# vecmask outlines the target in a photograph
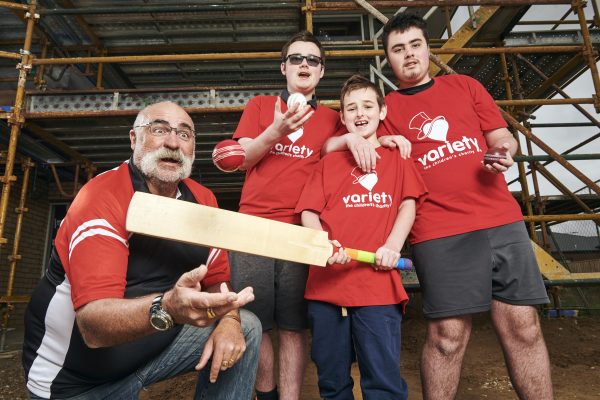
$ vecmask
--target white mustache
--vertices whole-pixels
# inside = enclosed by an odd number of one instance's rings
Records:
[[[143,175],[147,177],[154,177],[171,181],[184,179],[190,176],[194,157],[186,157],[180,149],[170,149],[163,147],[147,153],[141,158],[139,167]],[[177,162],[181,167],[180,171],[174,175],[168,172],[166,176],[158,170],[158,163],[163,159],[171,159]]]
[[[172,159],[181,164],[184,162],[185,158],[181,150],[174,150],[163,147],[153,152],[148,154],[148,156],[151,160],[155,162],[161,159]]]

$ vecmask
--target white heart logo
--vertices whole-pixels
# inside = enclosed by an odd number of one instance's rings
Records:
[[[296,131],[288,135],[287,136],[292,143],[295,143],[303,134],[303,128],[301,128]]]
[[[446,141],[447,134],[449,125],[443,116],[439,116],[430,122],[424,124],[423,129],[425,136],[432,140],[441,141]]]
[[[366,189],[370,192],[378,181],[378,176],[374,173],[369,173],[358,177],[357,181]]]

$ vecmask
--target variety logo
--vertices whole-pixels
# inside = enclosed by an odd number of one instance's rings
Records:
[[[418,139],[421,140],[427,138],[438,141],[446,141],[449,125],[444,116],[438,116],[432,120],[425,112],[421,112],[412,117],[408,128],[419,130]]]
[[[412,117],[409,123],[409,128],[420,131],[416,138],[420,140],[428,139],[445,143],[431,150],[416,159],[423,165],[424,169],[428,169],[451,159],[467,155],[470,155],[481,152],[477,139],[464,136],[459,140],[450,142],[446,140],[449,128],[449,125],[444,116],[438,116],[432,119],[425,112],[421,112]]]
[[[376,172],[369,173],[361,175],[359,170],[357,173],[357,167],[354,167],[351,174],[355,179],[353,185],[358,183],[362,186],[370,192],[378,181],[378,177]]]
[[[287,136],[289,140],[293,143],[295,143],[303,134],[303,129],[301,126],[301,128],[294,132],[288,135]]]
[[[375,172],[364,174],[363,175],[358,167],[354,167],[350,175],[354,177],[353,185],[359,184],[369,192],[367,193],[355,193],[346,195],[342,198],[347,208],[356,207],[366,207],[387,208],[391,207],[393,199],[391,195],[384,192],[378,193],[377,192],[373,193],[372,190],[378,182],[378,177]]]
[[[278,143],[271,149],[270,154],[274,155],[290,157],[297,158],[308,158],[314,154],[314,150],[309,148],[304,145],[303,146],[295,145],[295,143],[299,138],[303,136],[303,128],[301,128],[296,131],[286,136],[293,143],[289,145],[285,145],[282,143]]]

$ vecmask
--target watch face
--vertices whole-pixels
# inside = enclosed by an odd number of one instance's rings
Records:
[[[169,327],[167,320],[157,315],[153,315],[150,321],[152,323],[151,324],[155,329],[163,331],[168,329]]]

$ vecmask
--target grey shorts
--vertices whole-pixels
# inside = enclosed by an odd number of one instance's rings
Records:
[[[264,331],[272,329],[275,323],[281,329],[296,331],[308,328],[307,311],[307,303],[304,298],[304,294],[308,272],[308,266],[303,264],[241,253],[229,252],[229,258],[231,269],[231,283],[234,289],[238,291],[250,285],[254,290],[255,300],[244,307],[255,314],[260,320]]]
[[[544,283],[523,221],[511,224],[418,243],[412,247],[415,268],[423,295],[423,311],[426,318],[442,318],[486,311],[490,310],[492,298],[505,303],[516,305],[536,305],[549,303]]]

